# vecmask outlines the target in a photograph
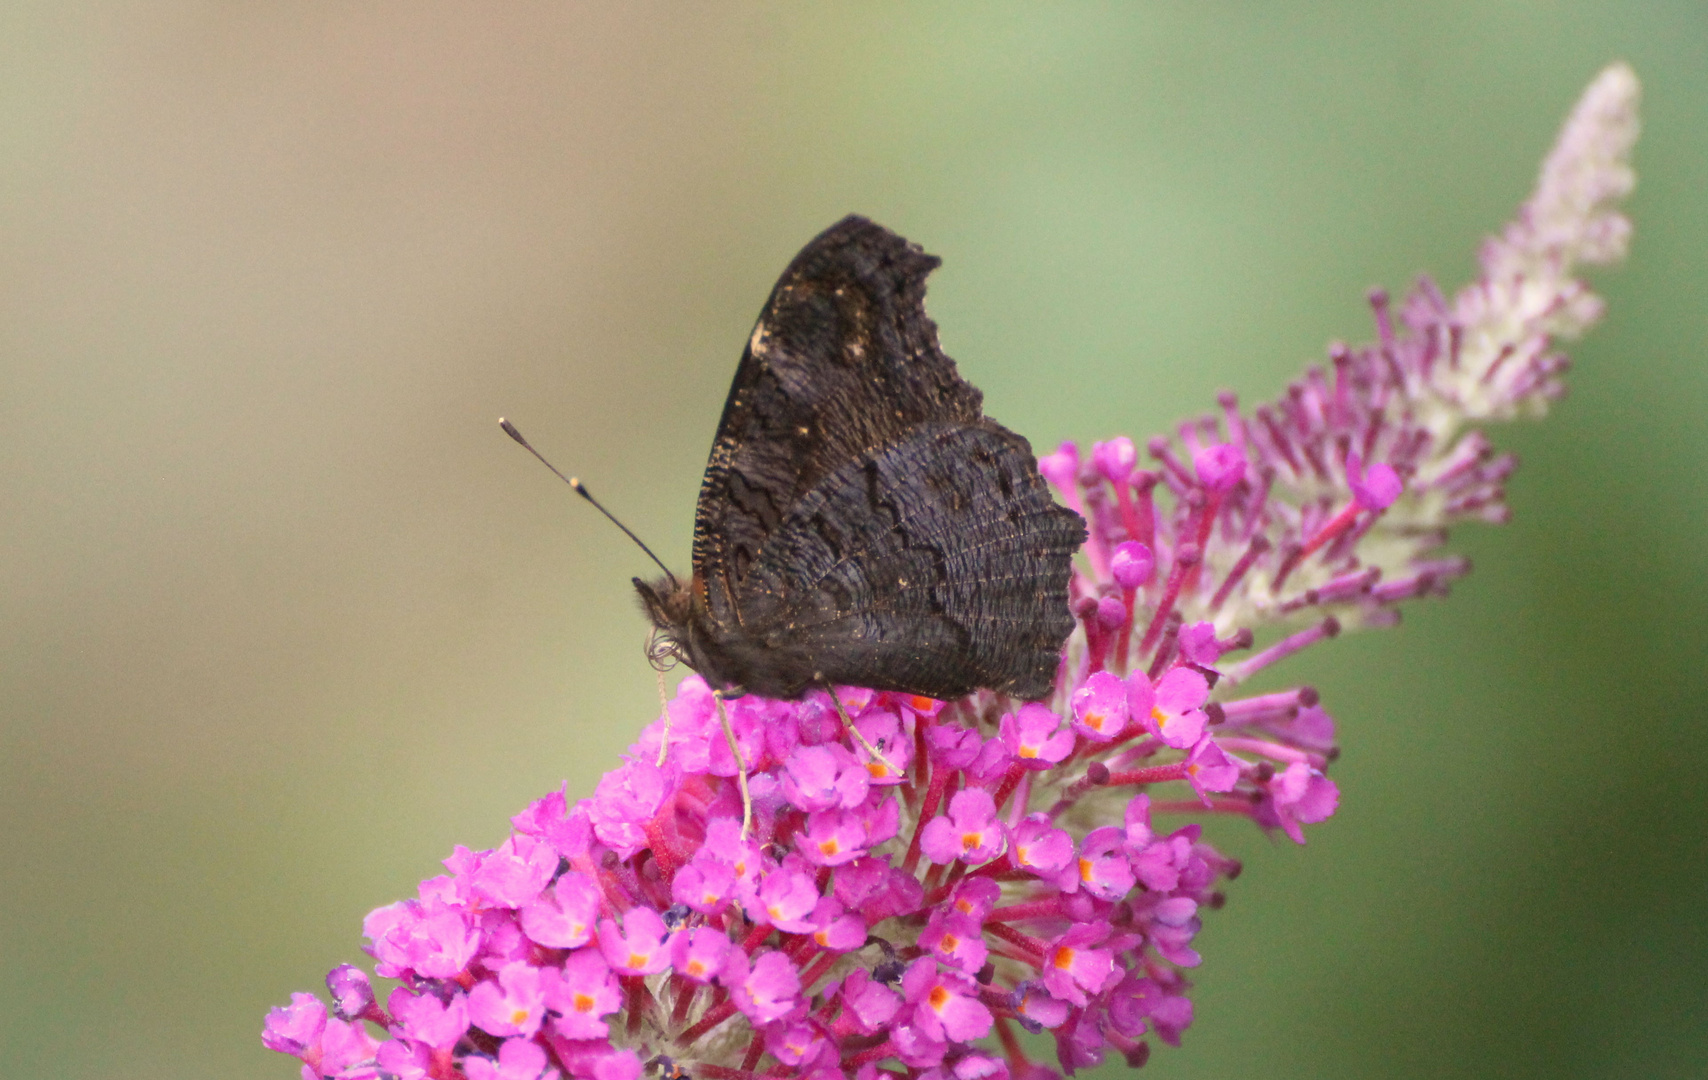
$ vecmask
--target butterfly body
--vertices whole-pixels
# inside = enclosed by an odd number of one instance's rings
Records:
[[[960,378],[924,311],[925,277],[939,261],[865,218],[849,217],[808,244],[779,279],[742,356],[713,446],[696,514],[693,578],[634,583],[668,653],[689,664],[718,691],[794,699],[812,687],[842,683],[953,699],[982,687],[1029,699],[1047,694],[1064,640],[1073,625],[1066,594],[1071,559],[1085,535],[1079,515],[1053,504],[1027,441],[983,415],[981,392]]]

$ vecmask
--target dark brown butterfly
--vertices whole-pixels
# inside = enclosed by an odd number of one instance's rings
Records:
[[[813,686],[852,685],[951,699],[983,687],[1028,700],[1048,694],[1072,620],[1066,597],[1071,558],[1086,535],[1080,516],[1053,503],[1027,440],[982,415],[982,393],[959,377],[924,309],[925,278],[941,261],[869,220],[850,215],[813,240],[794,259],[771,292],[739,365],[718,428],[697,506],[691,580],[634,581],[657,632],[654,659],[679,658],[727,697],[746,692],[794,699]]]

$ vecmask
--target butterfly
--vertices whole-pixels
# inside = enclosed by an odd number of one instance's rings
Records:
[[[836,683],[952,700],[982,687],[1029,701],[1051,690],[1063,642],[1074,624],[1066,596],[1072,557],[1087,535],[1080,515],[1053,502],[1027,440],[983,415],[981,392],[959,376],[924,308],[925,278],[941,261],[881,225],[850,215],[809,242],[783,272],[750,335],[719,422],[697,504],[690,579],[633,580],[654,627],[653,662],[683,661],[725,699],[747,693],[787,700]]]

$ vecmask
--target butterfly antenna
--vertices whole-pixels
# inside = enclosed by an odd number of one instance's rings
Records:
[[[539,453],[510,421],[500,417],[499,425],[505,433],[540,461],[628,536],[650,558],[662,569],[670,582],[673,591],[681,588],[673,573],[639,537],[596,500],[578,478],[565,475]]]

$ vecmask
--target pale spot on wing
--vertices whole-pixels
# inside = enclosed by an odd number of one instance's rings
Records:
[[[749,342],[749,351],[755,357],[762,357],[768,348],[768,343],[766,339],[766,328],[762,323],[755,326]]]

